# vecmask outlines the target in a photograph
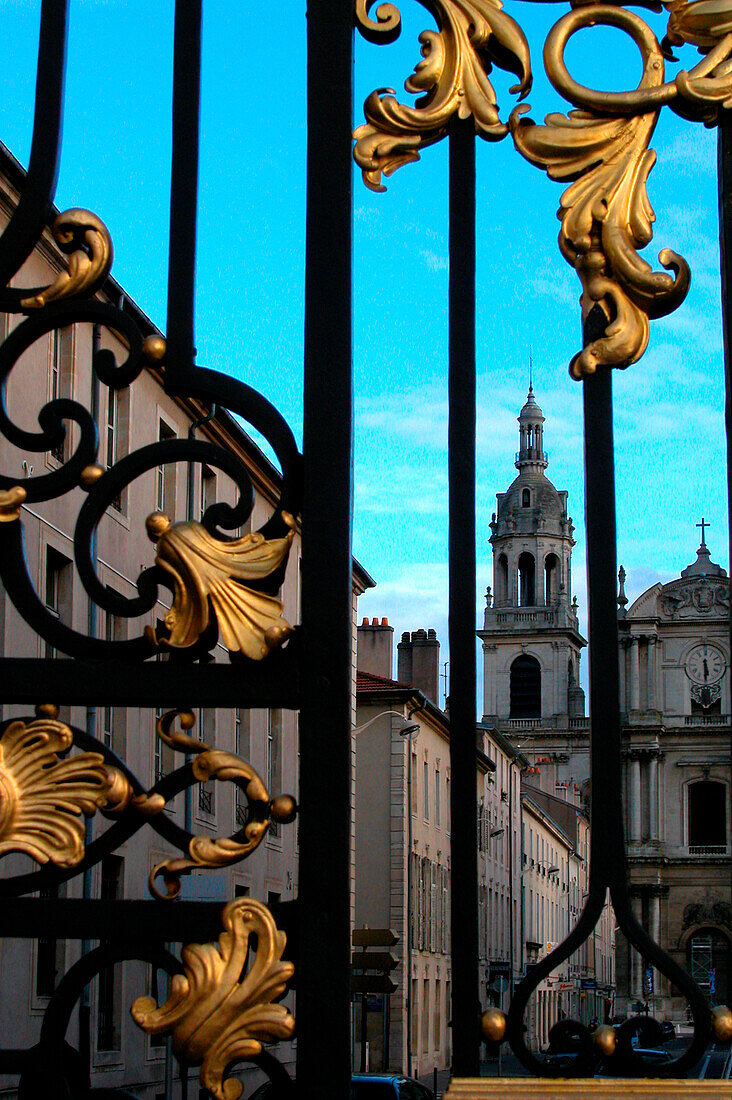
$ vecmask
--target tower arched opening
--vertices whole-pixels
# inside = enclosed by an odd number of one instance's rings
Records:
[[[727,825],[726,784],[712,780],[700,780],[690,784],[687,790],[687,842],[689,846],[699,846],[721,848],[727,848]]]
[[[510,718],[541,718],[541,669],[538,659],[523,653],[512,662],[510,670]]]
[[[518,573],[519,605],[524,606],[534,606],[536,601],[536,563],[533,555],[525,551],[518,558]]]
[[[545,583],[544,587],[545,595],[545,603],[548,605],[558,603],[560,575],[560,561],[556,554],[550,552],[545,559]]]
[[[508,563],[506,555],[502,553],[498,557],[496,562],[495,577],[495,600],[496,606],[505,606],[508,602],[509,597],[508,588]]]

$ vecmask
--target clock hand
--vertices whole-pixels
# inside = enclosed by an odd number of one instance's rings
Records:
[[[704,658],[703,663],[704,676],[705,682],[708,678],[709,674],[707,659],[705,658]]]

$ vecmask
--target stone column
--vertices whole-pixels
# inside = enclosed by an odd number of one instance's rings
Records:
[[[660,896],[651,896],[649,906],[649,933],[654,942],[659,943],[660,939]]]
[[[630,690],[630,707],[631,711],[637,711],[639,708],[639,641],[638,637],[632,636],[630,640],[631,647]]]
[[[630,843],[639,843],[641,839],[641,763],[639,754],[635,753],[630,756],[630,790],[629,794],[630,800],[629,812],[630,822]]]
[[[631,977],[630,986],[630,998],[634,1001],[643,999],[642,994],[643,986],[642,977],[642,960],[639,954],[633,947],[629,945],[630,953],[630,973]],[[631,902],[633,914],[639,924],[642,925],[642,902],[640,897],[632,897]]]
[[[658,776],[659,756],[655,752],[651,757],[649,763],[649,823],[650,841],[659,841],[659,816],[658,795],[659,791],[658,784]]]
[[[628,708],[626,676],[626,661],[625,657],[626,645],[626,639],[622,638],[620,641],[619,652],[619,678],[620,708],[621,712],[626,712]]]
[[[656,659],[658,638],[654,635],[649,635],[648,639],[647,660],[647,669],[648,673],[647,688],[647,709],[657,709],[656,692],[656,669],[657,663]]]

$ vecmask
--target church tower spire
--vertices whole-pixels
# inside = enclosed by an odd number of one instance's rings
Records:
[[[574,528],[567,509],[567,491],[558,491],[545,474],[548,460],[544,447],[544,417],[530,382],[526,401],[518,416],[519,449],[514,458],[518,474],[505,493],[497,493],[497,511],[492,516],[490,541],[493,549],[493,593],[486,608],[483,629],[478,632],[483,641],[485,672],[484,715],[499,723],[550,718],[555,721],[584,712],[579,677],[580,652],[586,643],[579,632],[576,602],[572,602],[571,567]]]
[[[540,469],[545,469],[548,463],[543,447],[543,425],[545,419],[540,408],[534,399],[533,386],[530,381],[526,402],[518,417],[519,429],[519,450],[516,457],[515,465],[520,470],[529,467]]]

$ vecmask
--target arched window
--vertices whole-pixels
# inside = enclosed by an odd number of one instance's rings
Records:
[[[726,937],[716,928],[703,928],[694,932],[687,945],[687,968],[692,977],[707,995],[712,1004],[722,1004],[727,1002],[729,987],[729,967],[730,945]]]
[[[527,487],[522,490],[522,507],[526,508],[530,507],[531,503],[531,496],[530,491]]]
[[[519,599],[519,604],[523,606],[531,606],[535,605],[535,559],[529,552],[524,552],[519,556],[518,563]]]
[[[727,826],[726,785],[718,781],[708,780],[700,780],[689,785],[687,792],[687,842],[690,848],[710,848],[726,850],[727,842]]]
[[[558,598],[560,571],[560,563],[558,558],[555,554],[551,553],[545,558],[545,603],[548,605],[556,603]]]
[[[513,661],[510,671],[510,718],[541,718],[541,669],[538,661],[533,657],[523,654]]]
[[[500,554],[496,562],[495,583],[496,591],[495,602],[497,606],[504,606],[508,601],[508,564],[506,554]]]

